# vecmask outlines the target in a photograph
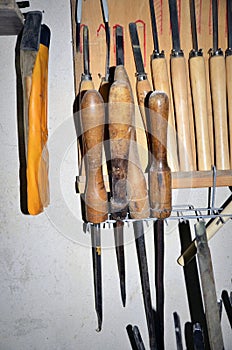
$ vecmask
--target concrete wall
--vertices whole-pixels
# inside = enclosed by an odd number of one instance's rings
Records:
[[[127,298],[127,305],[124,309],[121,304],[118,275],[114,249],[112,229],[105,229],[102,235],[103,250],[102,254],[103,266],[103,297],[104,303],[103,328],[100,333],[96,333],[97,321],[94,306],[90,237],[89,233],[84,234],[80,217],[79,197],[75,193],[74,181],[77,174],[76,160],[75,133],[72,117],[72,106],[74,98],[70,9],[69,2],[34,0],[31,4],[31,9],[44,10],[43,20],[52,30],[49,67],[49,133],[51,204],[45,212],[35,217],[25,216],[20,212],[18,143],[17,138],[15,52],[16,37],[0,37],[0,94],[1,98],[0,111],[1,154],[0,177],[1,184],[0,277],[0,350],[38,350],[131,349],[125,327],[129,324],[138,325],[148,350],[148,338],[134,241],[131,228],[126,228],[125,239]],[[176,221],[169,221],[165,228],[165,334],[166,350],[175,349],[175,337],[172,313],[176,310],[180,316],[182,325],[190,319],[186,295],[182,268],[175,262],[181,250]],[[228,222],[210,242],[218,299],[223,289],[231,290],[231,278],[232,264],[231,253],[232,241],[231,237],[232,223]],[[187,202],[200,207],[207,206],[207,189],[190,190],[174,191],[174,204],[182,204]],[[155,307],[154,266],[154,252],[152,228],[150,224],[145,230],[153,302]],[[222,326],[226,350],[231,349],[231,333],[225,312],[223,309]],[[216,193],[216,205],[221,205],[230,194],[229,188],[217,188]],[[196,221],[191,220],[192,228]]]

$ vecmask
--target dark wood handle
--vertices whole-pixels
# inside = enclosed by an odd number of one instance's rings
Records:
[[[149,96],[148,106],[149,104],[149,114],[150,118],[149,123],[151,139],[151,164],[149,172],[150,205],[151,207],[151,217],[162,218],[162,219],[170,216],[171,210],[171,171],[167,162],[167,134],[168,118],[169,106],[167,93],[156,91]]]
[[[102,168],[102,153],[104,133],[105,115],[104,103],[100,93],[95,90],[87,90],[84,95],[81,102],[81,110],[80,114],[81,118],[82,134],[85,151],[86,177],[86,183],[84,195],[85,199],[86,220],[95,224],[103,222],[107,219],[108,210],[107,195],[103,179]]]

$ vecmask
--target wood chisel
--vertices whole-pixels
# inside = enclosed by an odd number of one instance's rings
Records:
[[[227,11],[228,33],[228,47],[225,53],[226,59],[225,57],[226,67],[226,76],[227,96],[227,105],[229,121],[229,133],[230,155],[230,167],[232,170],[232,2],[231,0],[227,0]]]

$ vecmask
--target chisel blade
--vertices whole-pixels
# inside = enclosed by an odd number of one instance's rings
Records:
[[[79,51],[80,51],[80,28],[82,16],[82,0],[77,0],[76,5],[76,50]]]
[[[117,261],[119,275],[120,283],[121,296],[123,305],[125,308],[126,300],[125,277],[125,265],[124,248],[123,235],[124,225],[123,221],[117,221],[114,225],[114,229],[115,245]]]
[[[177,350],[183,350],[182,337],[181,326],[180,322],[180,318],[177,312],[174,312],[173,315],[175,331],[176,339]]]
[[[231,0],[227,0],[227,13],[228,29],[228,49],[229,47],[232,51],[232,2]]]
[[[159,52],[159,46],[158,37],[156,21],[154,5],[154,0],[149,0],[150,9],[150,13],[151,21],[152,31],[154,47],[154,52],[160,53]]]
[[[40,40],[41,31],[42,13],[39,11],[31,11],[27,13],[23,31],[22,36],[21,44],[20,45],[20,49],[26,51],[37,51],[39,50]]]
[[[123,33],[123,28],[121,26],[117,26],[116,29],[116,65],[124,65],[124,50]]]
[[[84,26],[83,31],[83,58],[84,72],[85,80],[88,76],[89,78],[91,77],[89,65],[89,31],[87,26]]]
[[[141,52],[138,34],[136,24],[134,23],[130,23],[129,26],[130,35],[133,53],[136,67],[137,75],[145,75],[143,60]]]
[[[197,52],[198,52],[198,42],[197,33],[196,22],[195,5],[195,0],[190,0],[190,9],[191,27],[192,36],[193,50]]]
[[[178,16],[176,0],[169,0],[170,21],[171,23],[172,37],[173,51],[178,52],[180,52],[181,51],[180,46],[179,25],[178,24]]]

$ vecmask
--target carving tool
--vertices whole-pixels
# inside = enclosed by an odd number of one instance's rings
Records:
[[[177,350],[183,350],[182,337],[181,326],[180,322],[180,318],[177,312],[174,312],[173,315],[175,329],[175,333],[176,339]]]
[[[80,50],[80,30],[82,15],[82,0],[77,0],[76,3],[76,18],[75,16],[76,22],[76,51],[79,52]]]
[[[222,301],[226,311],[231,328],[232,328],[232,304],[227,291],[225,290],[223,290],[221,295]]]
[[[227,103],[229,122],[229,132],[230,138],[229,136],[230,150],[230,166],[232,169],[232,116],[232,88],[231,84],[232,80],[232,4],[231,0],[227,0],[227,12],[228,32],[228,47],[225,53],[226,57],[225,59],[226,63],[226,72],[227,92]]]

